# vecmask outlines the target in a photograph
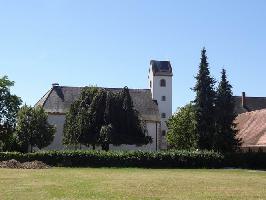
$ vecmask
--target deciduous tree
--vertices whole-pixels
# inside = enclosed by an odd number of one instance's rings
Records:
[[[122,105],[122,109],[121,114],[122,112],[122,118],[123,124],[122,122],[121,136],[122,140],[120,141],[124,144],[133,144],[140,145],[147,144],[151,142],[151,137],[146,135],[145,131],[142,125],[137,112],[134,108],[132,100],[129,91],[130,90],[126,87],[122,90],[121,95]]]
[[[24,147],[30,147],[30,150],[32,153],[33,147],[37,147],[40,149],[48,146],[53,141],[55,132],[56,130],[54,126],[49,124],[48,121],[48,114],[46,113],[45,112],[43,108],[38,106],[36,108],[25,105],[19,110],[18,114],[16,132],[19,143]]]
[[[63,132],[64,137],[63,138],[63,144],[68,145],[74,145],[75,149],[80,144],[79,140],[80,136],[80,132],[78,126],[78,122],[77,118],[79,107],[79,101],[75,101],[75,102],[71,104],[69,112],[66,115]]]
[[[196,131],[195,107],[190,103],[183,107],[179,108],[177,112],[168,120],[167,124],[168,128],[167,136],[167,141],[170,149],[183,149],[187,150],[196,149],[197,147],[197,141],[198,139]]]
[[[5,77],[0,78],[0,149],[4,150],[4,151],[8,150],[12,150],[12,147],[15,140],[14,141],[13,133],[15,128],[16,122],[16,118],[19,107],[22,101],[21,100],[18,96],[11,94],[10,89],[13,85],[14,87],[14,82],[9,80],[7,76],[3,76]]]
[[[151,142],[151,137],[147,136],[141,124],[138,114],[134,108],[128,88],[124,88],[121,92],[113,92],[100,88],[92,87],[88,87],[83,89],[80,97],[71,107],[67,115],[64,130],[64,143],[75,145],[79,143],[87,146],[91,145],[94,147],[97,145],[101,146],[105,150],[109,150],[109,144],[119,145],[124,144],[131,144],[142,145]]]

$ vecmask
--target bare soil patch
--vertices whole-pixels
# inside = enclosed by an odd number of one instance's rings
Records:
[[[38,161],[26,162],[22,163],[16,160],[12,159],[12,160],[5,161],[1,161],[0,164],[0,168],[4,168],[19,169],[46,169],[50,168],[50,166],[40,161]]]

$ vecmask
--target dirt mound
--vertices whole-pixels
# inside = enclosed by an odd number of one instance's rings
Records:
[[[47,169],[51,167],[40,161],[38,161],[26,162],[22,163],[16,160],[12,159],[12,160],[5,161],[1,161],[0,164],[0,168],[4,168],[21,169]]]

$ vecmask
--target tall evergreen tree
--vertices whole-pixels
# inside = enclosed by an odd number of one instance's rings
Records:
[[[217,95],[215,104],[216,110],[216,131],[215,142],[216,142],[215,146],[216,150],[223,152],[229,152],[235,150],[238,145],[240,144],[240,140],[236,138],[236,132],[237,134],[236,126],[234,122],[236,115],[237,114],[233,111],[235,106],[234,101],[232,93],[232,87],[227,79],[226,72],[225,68],[224,70],[223,68],[222,73],[221,80],[217,89]]]
[[[196,84],[194,90],[196,93],[195,103],[196,125],[196,129],[198,136],[198,144],[199,148],[204,149],[213,149],[214,145],[215,122],[215,110],[214,106],[215,100],[215,92],[214,88],[215,80],[211,77],[207,60],[206,51],[203,47],[201,54],[201,60],[198,73],[196,77]]]

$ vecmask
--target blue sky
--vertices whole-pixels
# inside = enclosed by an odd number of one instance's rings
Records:
[[[226,68],[235,96],[246,90],[247,96],[266,96],[265,86],[266,82],[266,0],[222,0],[210,1],[198,0],[191,1],[163,0],[119,0],[105,1],[97,0],[93,1],[85,0],[44,0],[0,1],[0,76],[7,75],[16,82],[12,91],[21,97],[28,104],[33,105],[51,86],[52,82],[57,82],[61,85],[74,86],[96,85],[107,87],[117,87],[144,88],[148,87],[147,75],[150,59],[170,60],[174,69],[173,86],[173,112],[177,107],[185,104],[194,98],[194,93],[189,89],[195,85],[194,77],[197,72],[202,46],[206,47],[212,75],[218,80],[222,67]]]

